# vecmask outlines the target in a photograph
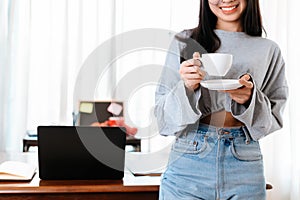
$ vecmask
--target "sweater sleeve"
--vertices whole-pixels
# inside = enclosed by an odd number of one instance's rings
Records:
[[[183,130],[190,124],[194,124],[200,118],[201,114],[200,110],[197,108],[199,99],[201,95],[199,88],[197,91],[193,92],[188,91],[180,77],[179,71],[180,65],[180,42],[174,38],[173,40],[166,58],[165,66],[163,68],[159,82],[159,84],[157,87],[155,95],[155,105],[154,112],[157,119],[159,130],[161,135],[174,135],[179,132]]]
[[[283,113],[286,103],[288,95],[288,89],[287,82],[285,76],[285,64],[280,51],[278,46],[270,57],[270,61],[267,72],[265,76],[264,80],[259,89],[258,84],[255,83],[255,77],[251,77],[254,82],[254,86],[252,98],[248,107],[239,104],[232,100],[231,106],[231,110],[234,117],[244,123],[249,131],[251,136],[254,140],[258,140],[263,137],[283,127]]]

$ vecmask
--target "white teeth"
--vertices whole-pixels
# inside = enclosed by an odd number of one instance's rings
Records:
[[[235,8],[237,7],[235,6],[231,7],[225,7],[227,8],[223,7],[222,6],[222,10],[226,11],[230,11],[234,9]]]

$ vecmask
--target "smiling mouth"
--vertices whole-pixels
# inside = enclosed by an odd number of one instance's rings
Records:
[[[232,11],[233,10],[239,6],[237,5],[232,6],[220,7],[220,9],[226,12]]]

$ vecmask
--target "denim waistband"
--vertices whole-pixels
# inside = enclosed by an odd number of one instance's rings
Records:
[[[210,135],[212,134],[216,136],[224,135],[228,136],[237,137],[247,137],[247,130],[245,126],[233,127],[217,127],[210,125],[200,123],[198,127],[197,133],[201,134],[205,134],[210,133]]]

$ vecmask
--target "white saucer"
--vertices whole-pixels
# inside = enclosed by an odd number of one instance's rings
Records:
[[[210,80],[202,81],[201,84],[202,86],[211,90],[227,90],[236,89],[242,86],[239,82],[239,80],[235,79],[219,79],[215,80]]]

